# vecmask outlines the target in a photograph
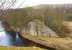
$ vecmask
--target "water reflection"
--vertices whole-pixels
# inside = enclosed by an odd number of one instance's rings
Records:
[[[12,43],[15,43],[10,41],[12,40],[10,39],[13,39],[9,36],[11,35],[9,35],[4,32],[0,32],[0,44],[1,46],[5,46],[12,45]]]
[[[24,42],[22,40],[18,35],[18,33],[16,33],[16,42],[15,40],[16,46],[24,46]]]
[[[23,42],[22,41],[19,37],[17,33],[13,32],[6,32],[3,26],[1,20],[0,23],[0,46],[7,46],[18,45],[22,45]]]

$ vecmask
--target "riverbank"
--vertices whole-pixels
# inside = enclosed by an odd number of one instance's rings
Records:
[[[42,45],[48,47],[54,48],[58,50],[72,50],[72,39],[70,38],[61,38],[49,37],[42,37],[38,36],[40,37],[37,36],[25,35],[22,34],[22,36],[24,39],[28,39],[30,41],[34,42],[34,43]]]
[[[33,46],[34,47],[22,47],[10,46],[6,47],[8,46],[0,46],[0,50],[46,50],[46,49],[41,48]],[[48,49],[47,48],[47,50],[48,50]]]

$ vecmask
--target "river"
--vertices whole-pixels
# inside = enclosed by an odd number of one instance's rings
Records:
[[[3,26],[1,20],[0,22],[0,46],[11,46],[15,45],[19,46],[20,44],[20,46],[24,44],[21,43],[23,43],[21,39],[19,37],[17,33],[14,34],[16,34],[16,38],[12,37],[15,35],[13,34],[12,36],[12,33],[10,33],[6,32],[4,27]],[[15,40],[14,41],[14,39],[15,39]]]

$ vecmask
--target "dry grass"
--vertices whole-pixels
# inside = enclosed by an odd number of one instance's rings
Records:
[[[46,41],[49,43],[47,44],[59,50],[72,50],[72,39],[68,38],[52,38],[54,37],[51,38],[47,37],[49,38],[45,37],[37,37],[41,40]]]
[[[64,38],[54,37],[50,37],[38,36],[25,35],[22,35],[23,37],[33,41],[37,43],[39,43],[46,46],[53,48],[56,48],[58,50],[72,50],[72,39],[70,38]]]

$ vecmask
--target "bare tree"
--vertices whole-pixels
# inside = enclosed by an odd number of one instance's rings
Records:
[[[9,28],[8,24],[5,20],[5,18],[8,14],[9,9],[12,7],[13,7],[14,3],[15,5],[16,0],[0,0],[0,20],[5,28]]]
[[[15,4],[16,0],[0,0],[0,20],[3,20],[3,16],[4,18],[6,14],[7,16],[7,9],[11,8],[14,4]]]

